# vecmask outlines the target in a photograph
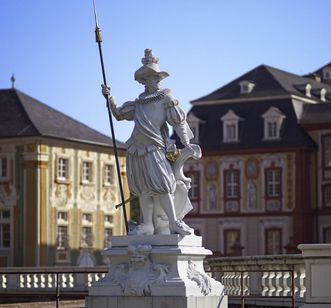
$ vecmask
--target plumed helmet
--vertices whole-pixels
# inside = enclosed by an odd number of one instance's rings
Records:
[[[169,76],[168,72],[161,71],[158,64],[159,60],[158,58],[153,56],[152,51],[151,49],[146,49],[144,58],[142,58],[142,62],[143,66],[138,69],[135,73],[134,77],[136,81],[141,82],[144,78],[145,76],[150,75],[157,75],[159,76],[161,80]]]

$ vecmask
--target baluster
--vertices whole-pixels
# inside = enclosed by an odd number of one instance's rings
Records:
[[[45,274],[41,273],[43,274],[40,274],[40,285],[39,287],[43,289],[45,289],[46,285],[46,279]]]
[[[243,275],[243,293],[245,296],[250,295],[250,276],[248,272],[244,272]]]
[[[269,290],[268,283],[267,281],[269,276],[269,272],[263,272],[261,280],[262,294],[262,296],[266,296],[266,294],[267,294]]]
[[[295,273],[297,277],[296,290],[297,294],[299,298],[304,298],[306,293],[306,288],[305,284],[306,278],[306,273],[304,264],[303,264],[296,268]]]
[[[291,277],[290,272],[283,272],[282,282],[283,288],[282,296],[290,296],[291,294],[291,287],[290,289],[291,281]]]
[[[32,276],[31,274],[32,282],[32,288],[36,288],[36,290],[39,286],[39,274],[33,274]]]
[[[2,289],[6,289],[7,287],[7,275],[5,274],[1,274],[0,277],[0,288]]]
[[[68,287],[70,288],[74,288],[75,284],[74,277],[73,273],[69,273],[71,274],[68,274]]]
[[[67,276],[67,274],[63,273],[58,275],[60,276],[58,277],[62,277],[58,279],[60,279],[60,287],[63,288],[67,288],[68,281]]]
[[[26,285],[25,287],[29,289],[33,287],[32,286],[33,279],[31,274],[27,274],[26,277]]]
[[[280,296],[282,291],[283,291],[283,287],[281,277],[282,279],[282,273],[284,272],[275,272],[275,276],[274,280],[275,284],[275,294],[273,295],[278,296]]]
[[[25,278],[24,274],[20,274],[19,277],[19,287],[20,289],[24,289],[25,287]]]
[[[269,272],[268,281],[267,279],[268,283],[268,296],[273,296],[276,290],[275,284],[275,280],[276,274],[273,270],[272,272]]]

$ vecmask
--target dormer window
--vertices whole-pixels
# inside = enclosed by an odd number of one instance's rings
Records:
[[[221,119],[223,123],[223,142],[238,142],[239,140],[239,120],[241,120],[241,119],[238,115],[237,116],[233,110],[229,110]]]
[[[312,87],[311,84],[308,83],[305,87],[305,94],[307,97],[311,97],[311,91]]]
[[[196,117],[192,112],[188,114],[187,118],[187,122],[193,134],[193,139],[191,139],[191,142],[194,143],[199,143],[200,138],[199,137],[199,133],[200,124],[206,122]]]
[[[326,98],[327,90],[324,88],[323,87],[320,91],[320,100],[324,102],[326,101]]]
[[[323,69],[323,82],[330,84],[331,80],[331,67],[327,67]]]
[[[264,139],[267,140],[271,140],[280,139],[280,129],[283,122],[286,117],[285,116],[278,108],[272,107],[266,111],[262,116],[264,120]]]
[[[240,89],[240,93],[243,94],[251,93],[255,86],[255,84],[249,81],[245,80],[244,81],[240,81],[239,83]]]

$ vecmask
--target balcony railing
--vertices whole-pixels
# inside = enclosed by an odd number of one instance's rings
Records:
[[[305,265],[304,260],[301,255],[275,255],[271,256],[263,256],[212,258],[208,259],[209,270],[216,279],[222,282],[225,288],[225,294],[229,296],[229,302],[235,304],[240,304],[243,308],[245,303],[251,305],[272,306],[293,307],[304,302],[306,290],[305,283]]]
[[[214,258],[209,258],[206,262],[206,271],[217,280],[221,281],[224,286],[225,295],[228,295],[230,304],[236,304],[242,307],[246,304],[251,305],[269,307],[297,307],[306,302],[322,301],[324,303],[331,303],[330,294],[326,293],[323,287],[319,289],[318,297],[312,293],[312,286],[320,283],[317,279],[328,281],[330,269],[331,245],[324,246],[314,245],[305,245],[313,248],[306,248],[305,255],[284,255]],[[58,306],[60,298],[84,298],[87,294],[88,288],[108,271],[107,267],[82,268],[78,267],[44,267],[42,268],[0,268],[0,297],[35,297],[52,298],[56,300]],[[326,271],[326,277],[321,277],[310,272],[316,269]],[[310,263],[319,265],[305,271]]]

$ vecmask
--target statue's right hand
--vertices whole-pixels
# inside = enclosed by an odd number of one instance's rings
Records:
[[[102,93],[105,98],[111,97],[111,88],[108,86],[103,84],[101,85],[102,89]]]

